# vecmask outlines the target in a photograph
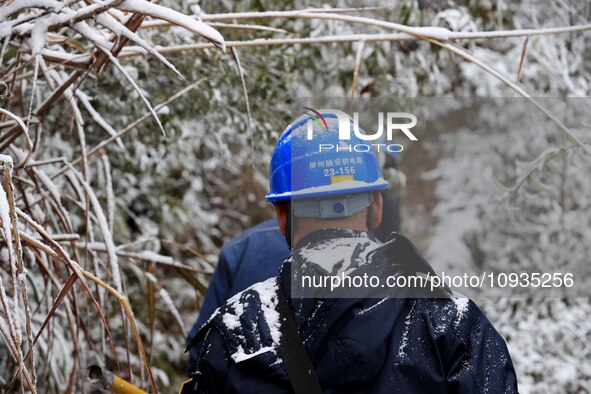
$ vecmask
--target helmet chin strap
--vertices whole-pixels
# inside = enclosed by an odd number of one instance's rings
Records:
[[[368,212],[366,221],[368,230],[368,233],[373,236],[374,234],[373,212],[373,204],[371,204],[368,208],[367,212]]]
[[[292,206],[291,201],[289,204],[287,216],[287,221],[285,237],[289,250],[292,250]]]

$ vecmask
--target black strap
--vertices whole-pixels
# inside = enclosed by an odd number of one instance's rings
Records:
[[[281,324],[280,329],[281,333],[281,337],[279,345],[279,354],[283,361],[289,379],[295,394],[321,394],[322,390],[315,372],[304,345],[300,336],[287,299],[284,288],[281,282],[281,277],[278,277],[278,295],[277,310],[279,314]]]
[[[368,230],[368,233],[372,236],[374,236],[374,231],[373,210],[373,202],[368,208],[367,213],[367,217],[366,222]]]
[[[285,238],[289,249],[290,251],[292,248],[292,237],[293,233],[292,228],[292,206],[290,202],[289,204],[287,216],[287,221]]]

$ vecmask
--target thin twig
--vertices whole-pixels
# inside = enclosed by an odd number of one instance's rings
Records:
[[[516,79],[515,83],[517,84],[520,82],[521,76],[522,71],[526,53],[527,53],[527,47],[529,39],[529,37],[526,37],[524,41],[524,42],[521,55]]]
[[[405,33],[383,33],[379,34],[362,34],[332,35],[321,37],[287,38],[273,39],[262,39],[231,41],[226,41],[226,48],[237,47],[249,47],[302,44],[324,44],[365,41],[366,42],[381,42],[386,41],[397,42],[418,41],[422,38]],[[585,25],[540,29],[530,29],[499,31],[481,32],[450,32],[447,37],[448,41],[463,40],[469,40],[492,39],[514,37],[529,37],[543,35],[561,34],[579,32],[591,30],[591,24]],[[161,54],[214,48],[214,45],[207,43],[201,43],[197,44],[193,44],[170,46],[166,47],[162,46],[154,46]],[[124,49],[120,55],[119,58],[131,57],[145,54],[145,51],[138,47],[130,46]]]
[[[351,91],[350,104],[349,113],[353,113],[354,105],[354,99],[355,97],[358,78],[359,69],[361,64],[362,59],[363,51],[365,47],[365,41],[361,41],[359,44],[356,55],[352,82]]]
[[[251,110],[246,83],[243,70],[238,53],[238,51],[235,47],[231,47],[231,53],[236,65],[238,74],[240,78],[243,95],[247,112],[247,125],[250,143],[251,151],[251,155],[254,156],[254,132],[252,122],[252,117]]]

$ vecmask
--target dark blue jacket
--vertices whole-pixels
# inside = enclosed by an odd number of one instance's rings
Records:
[[[227,299],[255,283],[277,276],[281,264],[289,257],[290,253],[286,241],[280,232],[276,218],[263,222],[245,231],[225,244],[221,251],[216,269],[213,275],[197,320],[187,336],[189,344],[201,326],[206,322],[216,309],[225,303]],[[193,369],[199,352],[193,347],[190,352],[189,370]]]
[[[299,331],[325,393],[517,393],[517,382],[511,359],[503,339],[472,301],[448,298],[357,298],[289,299]],[[186,389],[192,393],[288,393],[292,392],[277,346],[280,340],[279,324],[275,310],[277,279],[271,278],[236,295],[217,311],[190,345],[201,350],[195,377]],[[378,252],[367,254],[368,264],[383,260],[384,256],[396,256],[392,266],[405,267],[410,272],[430,272],[430,267],[406,238],[396,235],[392,240],[377,248]],[[347,231],[329,233],[325,230],[305,237],[309,250],[319,250],[319,246],[330,244],[330,237],[351,238],[360,245],[343,267],[359,264],[359,257],[373,240],[364,233]],[[279,277],[288,292],[291,287],[291,264],[302,264],[292,257],[284,264]]]

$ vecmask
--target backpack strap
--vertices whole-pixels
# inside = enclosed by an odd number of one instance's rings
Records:
[[[277,295],[278,293],[277,312],[279,312],[281,337],[278,349],[287,373],[290,382],[295,394],[322,394],[322,390],[314,369],[302,340],[299,334],[298,329],[290,308],[280,276],[277,278],[278,288]]]

